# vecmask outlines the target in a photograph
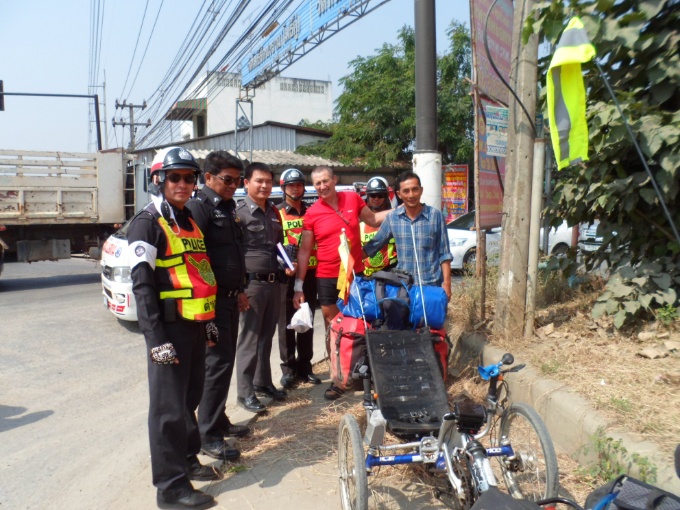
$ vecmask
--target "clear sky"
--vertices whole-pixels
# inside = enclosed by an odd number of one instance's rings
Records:
[[[106,90],[99,88],[102,119],[106,119],[110,147],[128,145],[128,128],[117,127],[114,134],[110,119],[115,115],[118,120],[123,112],[114,108],[115,100],[138,104],[151,97],[168,71],[203,2],[184,0],[134,0],[99,0],[104,10],[98,80],[99,86],[106,82]],[[4,1],[1,10],[0,46],[3,50],[0,60],[0,77],[7,92],[66,94],[87,94],[90,62],[90,28],[91,6],[96,0],[71,0],[64,2],[49,0]],[[0,112],[0,150],[54,150],[83,152],[94,149],[94,129],[89,137],[88,99],[23,97],[5,96],[5,112]],[[335,98],[340,92],[338,80],[349,73],[348,63],[359,55],[368,56],[385,43],[395,43],[398,30],[406,24],[413,26],[415,0],[392,0],[323,43],[283,72],[283,76],[333,81]],[[469,25],[469,3],[464,0],[436,0],[437,30],[437,50],[441,53],[448,48],[445,31],[453,18]],[[232,44],[245,25],[237,25],[207,65],[211,69]],[[148,6],[134,61],[132,59],[145,7]],[[149,38],[154,19],[160,11],[153,37]],[[149,40],[148,51],[140,67],[141,55]],[[262,4],[264,0],[253,0],[252,5]]]

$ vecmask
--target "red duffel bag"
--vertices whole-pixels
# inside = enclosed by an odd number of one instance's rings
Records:
[[[366,354],[365,324],[362,318],[345,317],[342,313],[338,313],[331,323],[329,332],[330,338],[329,346],[330,350],[330,371],[333,384],[344,391],[353,384],[352,372],[356,365]]]

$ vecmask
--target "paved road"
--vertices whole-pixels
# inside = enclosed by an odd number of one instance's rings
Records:
[[[155,490],[151,484],[146,418],[148,406],[145,345],[137,324],[118,320],[103,307],[98,263],[84,259],[29,264],[7,263],[0,279],[0,499],[1,509],[103,509],[130,510],[155,508]],[[337,469],[325,450],[302,464],[289,458],[255,460],[252,467],[225,480],[202,487],[218,498],[218,508],[268,510],[284,505],[298,508],[335,509],[340,507],[337,486]],[[429,491],[417,487],[405,488],[379,484],[381,492],[372,498],[378,508],[431,508]],[[233,422],[245,422],[253,415],[235,406],[235,394],[231,391],[227,411]],[[315,344],[315,362],[323,356],[323,329],[320,324],[321,314],[317,313]],[[327,384],[309,388],[308,397],[323,404],[322,393]],[[275,383],[280,377],[278,354],[275,348],[271,357]],[[336,426],[332,424],[323,433],[334,435]],[[321,431],[306,429],[301,425],[300,435]]]
[[[49,508],[60,509],[132,509],[155,508],[155,491],[151,484],[146,418],[148,402],[144,340],[136,324],[117,320],[102,304],[99,268],[95,262],[83,259],[28,264],[8,263],[0,279],[1,340],[0,349],[0,508],[15,509]],[[273,466],[269,464],[237,475],[210,490],[224,508],[268,508],[285,501],[305,507],[338,508],[337,479],[333,469],[327,467],[319,473],[311,464],[299,471],[289,465]],[[240,422],[253,415],[235,407],[235,392],[231,392],[228,407],[232,421]],[[275,382],[280,378],[278,352],[274,349],[272,359]],[[316,359],[322,355],[322,336],[318,335]]]

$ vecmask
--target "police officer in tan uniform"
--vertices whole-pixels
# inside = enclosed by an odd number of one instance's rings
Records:
[[[273,335],[277,326],[280,310],[280,282],[287,277],[277,258],[277,243],[283,243],[283,233],[277,209],[269,200],[273,183],[273,171],[265,164],[256,162],[247,166],[244,175],[244,185],[248,195],[236,206],[236,214],[243,232],[243,243],[245,258],[247,287],[245,292],[250,307],[240,314],[240,331],[236,350],[237,376],[237,403],[246,410],[258,413],[266,410],[266,406],[258,399],[258,395],[277,399],[286,399],[287,393],[273,386],[270,362]],[[286,270],[291,277],[295,271]]]

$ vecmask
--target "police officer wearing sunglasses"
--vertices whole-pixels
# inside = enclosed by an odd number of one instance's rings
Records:
[[[213,497],[193,488],[191,480],[205,481],[221,479],[221,474],[210,466],[201,465],[197,457],[201,444],[195,413],[201,398],[205,373],[206,339],[210,345],[218,340],[214,323],[217,284],[209,260],[202,233],[185,206],[193,192],[201,168],[185,148],[173,147],[165,155],[159,172],[160,192],[132,221],[128,233],[130,264],[134,295],[137,303],[139,325],[145,337],[148,353],[149,405],[148,421],[153,483],[157,490],[157,504],[159,508],[209,508],[215,504]]]
[[[206,354],[206,374],[203,395],[198,410],[198,423],[201,435],[202,451],[205,455],[221,460],[233,460],[239,457],[239,451],[225,442],[224,438],[230,436],[241,437],[249,433],[249,427],[231,423],[224,412],[234,367],[239,323],[239,312],[248,310],[248,300],[244,292],[246,275],[243,244],[243,234],[235,213],[234,193],[239,187],[244,166],[241,160],[225,151],[213,151],[205,157],[204,170],[205,185],[187,205],[200,229],[204,232],[207,251],[217,280],[216,322],[220,341],[214,347],[208,347]]]

